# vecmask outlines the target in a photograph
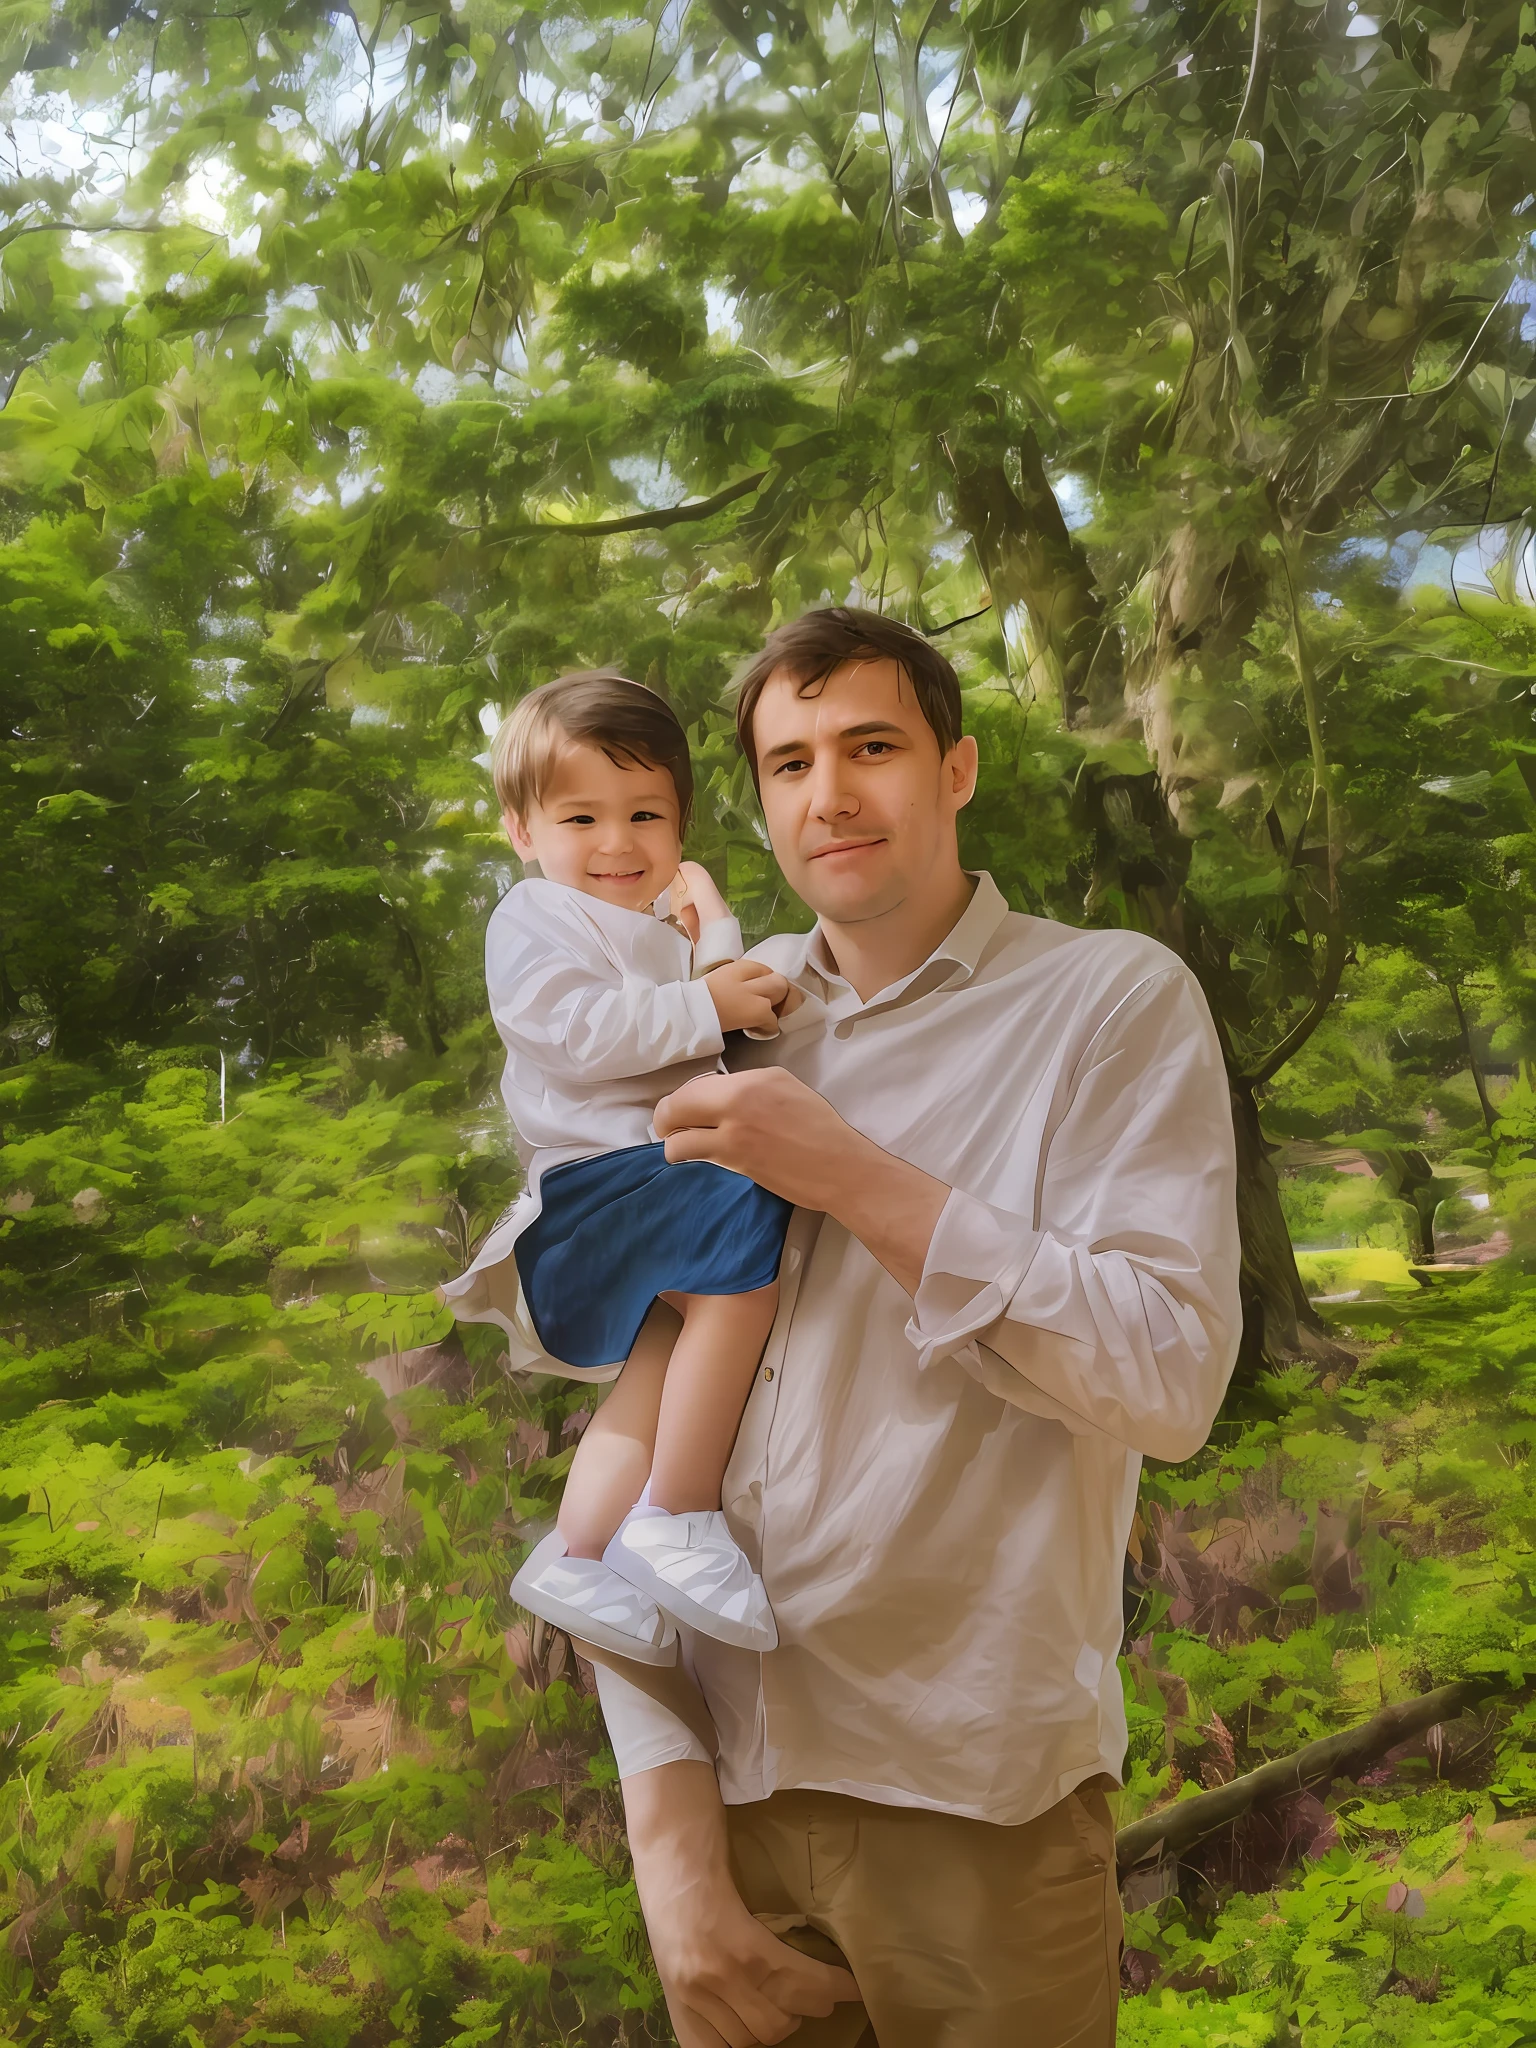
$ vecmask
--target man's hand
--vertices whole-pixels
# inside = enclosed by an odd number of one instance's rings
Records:
[[[860,1998],[853,1975],[809,1957],[770,1934],[745,1908],[726,1875],[708,1916],[684,1931],[670,1926],[651,1942],[680,2048],[750,2047],[782,2042],[798,2031],[802,2018],[830,2016],[835,2004]]]
[[[907,1292],[916,1295],[933,1233],[951,1190],[942,1182],[886,1152],[852,1128],[824,1098],[782,1069],[765,1068],[733,1075],[707,1075],[691,1081],[659,1102],[653,1120],[669,1160],[706,1159],[744,1174],[795,1205],[829,1214],[862,1241]]]
[[[766,1068],[732,1075],[706,1075],[686,1084],[658,1102],[653,1119],[669,1160],[706,1159],[747,1175],[797,1206],[829,1212],[838,1187],[856,1160],[865,1166],[888,1157],[846,1123],[823,1097],[782,1069]]]
[[[728,962],[701,977],[713,1001],[722,1033],[740,1029],[772,1033],[777,1031],[776,1006],[785,1002],[790,989],[786,979],[759,960],[744,959]]]
[[[803,1955],[767,1932],[742,1903],[730,1873],[724,1813],[712,1766],[680,1761],[637,1774],[623,1781],[627,1825],[637,1884],[657,1966],[681,2042],[688,2048],[740,2048],[782,2042],[796,2030],[802,2017],[827,2017],[837,2002],[859,1998],[852,1975]]]

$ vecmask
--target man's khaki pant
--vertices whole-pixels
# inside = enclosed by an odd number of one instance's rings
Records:
[[[920,1809],[885,1806],[835,1794],[795,1790],[727,1810],[733,1873],[746,1904],[774,1933],[823,1960],[847,1965],[859,1984],[864,2004],[839,2006],[831,2019],[806,2019],[793,2037],[797,2048],[1111,2048],[1115,2038],[1121,1923],[1107,1778],[1096,1778],[1026,1825],[1004,1826]]]

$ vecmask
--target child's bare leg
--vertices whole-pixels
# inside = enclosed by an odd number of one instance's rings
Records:
[[[620,1376],[597,1409],[582,1436],[564,1490],[557,1523],[570,1556],[599,1558],[627,1512],[636,1504],[650,1472],[669,1357],[679,1328],[676,1312],[659,1303],[651,1310]]]
[[[655,1430],[650,1495],[652,1504],[672,1514],[720,1508],[723,1477],[748,1393],[772,1325],[778,1302],[778,1283],[752,1292],[729,1296],[669,1295],[681,1308],[684,1322],[667,1366]]]

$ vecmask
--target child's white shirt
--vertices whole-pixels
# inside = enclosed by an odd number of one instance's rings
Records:
[[[497,905],[486,934],[486,979],[492,1014],[507,1053],[502,1089],[531,1189],[544,1171],[560,1163],[654,1141],[652,1114],[660,1099],[699,1074],[719,1070],[724,1041],[712,997],[698,976],[743,954],[742,935],[734,916],[704,925],[696,948],[678,926],[652,911],[630,911],[542,877],[519,882]]]
[[[627,911],[540,877],[516,884],[493,913],[486,937],[487,984],[492,1013],[508,1055],[501,1090],[517,1132],[526,1183],[522,1194],[482,1241],[469,1268],[441,1289],[459,1321],[492,1323],[504,1333],[509,1370],[570,1376],[589,1383],[612,1379],[620,1368],[573,1368],[546,1353],[528,1311],[515,1258],[516,1241],[541,1212],[540,1175],[557,1165],[654,1140],[653,1115],[659,1099],[699,1074],[722,1070],[723,1039],[712,999],[698,976],[743,954],[740,928],[731,916],[704,926],[697,948],[665,916]],[[802,988],[800,1002],[778,1029],[791,1034],[822,1028],[826,1012],[820,997]]]

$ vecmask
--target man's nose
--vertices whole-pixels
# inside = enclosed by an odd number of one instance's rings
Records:
[[[845,761],[839,752],[834,751],[826,755],[819,755],[813,759],[810,781],[810,813],[816,819],[828,823],[855,815],[858,809],[858,800],[848,783]]]

